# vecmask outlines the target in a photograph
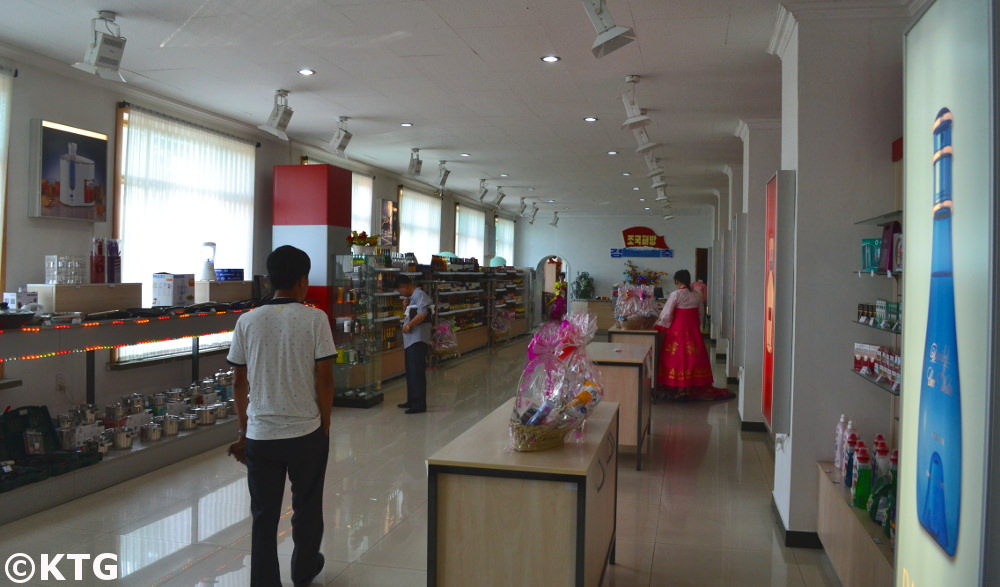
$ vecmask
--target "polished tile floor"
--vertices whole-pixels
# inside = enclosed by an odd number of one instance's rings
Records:
[[[765,434],[741,432],[735,403],[654,404],[651,454],[642,472],[634,471],[634,455],[621,455],[616,564],[609,568],[605,585],[700,586],[835,586],[839,584],[823,551],[783,548],[769,501],[773,462]],[[326,567],[314,584],[333,586],[414,586],[426,584],[427,493],[425,459],[511,396],[520,374],[527,338],[497,349],[476,352],[429,372],[430,404],[427,414],[406,416],[396,406],[405,396],[401,380],[385,386],[386,403],[370,410],[335,409],[324,507]],[[121,586],[249,586],[250,524],[244,468],[226,456],[220,448],[92,495],[0,527],[0,554],[26,553],[37,558],[43,553],[116,553]],[[280,525],[279,551],[283,576],[288,579],[291,548],[289,510]],[[32,582],[28,585],[109,585],[93,576],[86,563],[83,581]],[[73,564],[65,561],[58,567],[72,580]]]

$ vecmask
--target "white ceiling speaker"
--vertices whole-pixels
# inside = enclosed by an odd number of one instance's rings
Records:
[[[486,179],[480,179],[478,198],[480,203],[484,203],[483,202],[488,193],[488,189],[486,186]]]
[[[556,212],[555,210],[553,213],[553,218],[551,222],[550,221],[550,226],[557,227],[559,219],[557,210]]]
[[[353,135],[347,131],[345,126],[350,117],[340,116],[338,124],[338,129],[327,145],[323,148],[327,151],[342,157],[346,158],[345,151]]]
[[[407,171],[407,174],[411,176],[419,176],[422,169],[422,161],[419,156],[419,148],[412,148]]]
[[[506,196],[505,192],[503,192],[502,186],[498,186],[497,191],[497,198],[494,204],[498,209]]]
[[[524,197],[520,197],[520,201],[518,215],[523,215],[527,207],[526,198]]]
[[[283,140],[288,141],[288,136],[285,132],[292,116],[293,111],[288,105],[288,90],[280,89],[276,91],[273,108],[267,122],[263,125],[258,126],[259,129],[269,133]]]
[[[439,160],[439,172],[437,181],[439,188],[444,188],[444,187],[451,172],[446,167],[446,160]]]
[[[92,20],[93,39],[85,51],[83,61],[74,63],[73,67],[108,80],[126,82],[125,78],[121,74],[119,70],[127,38],[121,37],[119,25],[115,21],[117,15],[114,11],[103,10],[98,12],[98,16]],[[99,26],[104,26],[105,31],[98,30]]]
[[[596,58],[600,58],[626,45],[636,39],[633,29],[616,25],[607,9],[604,0],[583,0],[588,16],[598,34],[592,46],[592,52]]]

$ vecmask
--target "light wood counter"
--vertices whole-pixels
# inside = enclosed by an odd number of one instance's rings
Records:
[[[616,324],[608,329],[608,341],[612,343],[639,344],[646,344],[650,346],[651,352],[651,361],[650,378],[655,383],[658,370],[659,361],[659,357],[662,350],[662,334],[658,331],[654,329],[642,330],[630,330],[622,328]]]
[[[570,307],[570,312],[574,314],[579,313],[588,313],[593,314],[596,320],[597,329],[601,331],[606,331],[612,326],[616,324],[614,316],[614,300],[572,300]]]
[[[579,439],[571,432],[563,447],[537,452],[515,452],[509,448],[508,425],[513,408],[512,398],[428,459],[429,508],[428,515],[428,585],[482,585],[485,576],[491,584],[600,586],[607,563],[614,561],[617,473],[618,405],[608,401],[600,403],[588,419]]]
[[[621,413],[621,446],[634,446],[636,450],[636,470],[642,470],[643,447],[648,439],[651,426],[651,369],[652,351],[648,344],[635,344],[592,342],[586,347],[590,358],[598,365],[601,372],[605,400],[618,402]]]

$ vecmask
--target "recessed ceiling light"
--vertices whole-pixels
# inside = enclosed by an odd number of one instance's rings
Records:
[[[543,62],[550,63],[554,63],[559,61],[562,59],[558,56],[554,55],[546,55],[540,58]]]
[[[640,203],[641,202],[645,202],[646,200],[646,198],[639,198]]]
[[[652,208],[648,207],[644,207],[644,210],[648,211]]]
[[[504,178],[509,177],[509,174],[507,173],[502,173],[501,172],[500,177]]]
[[[413,123],[409,122],[404,122],[399,125],[402,127],[412,127],[413,125]]]
[[[638,191],[641,189],[638,187],[633,187],[632,190],[634,191]]]
[[[468,153],[460,153],[459,155],[462,157],[469,157],[472,155]]]
[[[583,120],[587,122],[594,122],[598,121],[598,118],[593,116],[587,116],[589,117],[585,117]]]
[[[612,150],[611,150],[607,152],[607,154],[613,156],[618,154],[618,151]]]
[[[530,187],[526,189],[529,191],[535,191],[535,188],[534,187]]]
[[[622,176],[626,176],[626,177],[631,175],[631,173],[626,171],[627,172],[622,172]]]
[[[314,69],[310,68],[302,68],[298,70],[298,73],[304,76],[310,76],[315,74],[316,72]]]
[[[550,199],[545,201],[548,203],[554,203],[557,201],[553,199]]]

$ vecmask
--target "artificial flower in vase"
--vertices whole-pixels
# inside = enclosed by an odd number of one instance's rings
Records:
[[[351,246],[353,254],[375,254],[375,248],[378,244],[379,238],[377,235],[369,236],[366,231],[358,232],[353,230],[350,235],[345,239],[350,247]]]

